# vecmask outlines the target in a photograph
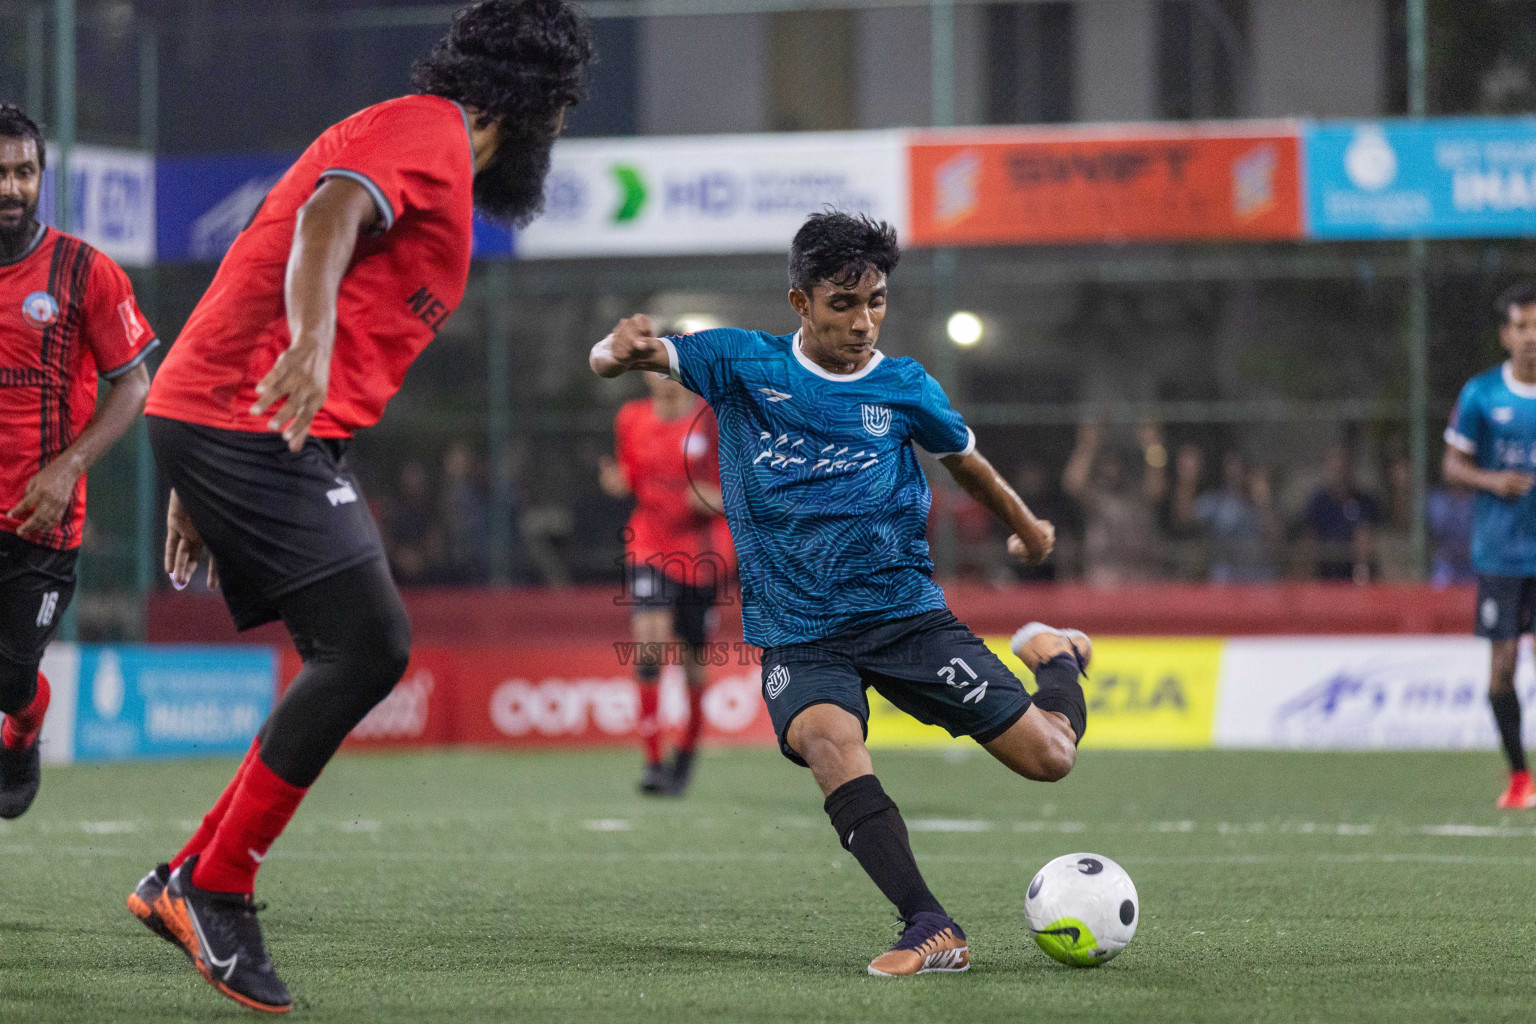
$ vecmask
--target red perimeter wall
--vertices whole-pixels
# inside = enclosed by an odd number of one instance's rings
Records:
[[[1153,585],[1104,591],[1077,585],[994,587],[953,585],[946,588],[953,611],[979,634],[1003,634],[1032,619],[1113,635],[1246,635],[1440,633],[1471,633],[1475,601],[1474,590],[1308,583],[1222,588],[1197,585]],[[626,638],[628,608],[615,604],[613,588],[599,586],[557,590],[424,590],[405,593],[417,644],[465,647],[620,640]],[[281,626],[274,624],[243,635],[235,634],[219,596],[206,594],[165,592],[152,595],[147,608],[147,639],[153,642],[287,642]],[[740,639],[740,610],[733,604],[722,607],[721,639]]]

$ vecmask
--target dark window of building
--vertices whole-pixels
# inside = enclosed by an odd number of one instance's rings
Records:
[[[1065,2],[1031,2],[986,6],[984,27],[986,43],[985,117],[989,124],[1057,123],[1071,120],[1074,107],[1072,64],[1074,4]]]
[[[1162,0],[1158,12],[1158,95],[1160,116],[1172,119],[1196,119],[1242,116],[1245,105],[1249,63],[1247,0]]]
[[[771,15],[769,47],[769,128],[774,131],[803,131],[847,129],[853,127],[854,87],[854,12],[845,10],[784,12]]]

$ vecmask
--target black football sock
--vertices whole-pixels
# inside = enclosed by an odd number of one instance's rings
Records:
[[[1527,771],[1527,762],[1522,740],[1522,713],[1519,698],[1514,690],[1491,693],[1489,699],[1497,727],[1512,771]]]
[[[850,851],[882,892],[896,907],[901,917],[908,920],[918,912],[946,913],[925,882],[915,861],[906,827],[897,808],[874,775],[864,775],[845,783],[826,798],[824,807],[845,849]]]
[[[1061,653],[1039,666],[1034,673],[1037,686],[1033,699],[1034,704],[1042,710],[1062,713],[1067,717],[1076,737],[1076,742],[1080,742],[1086,730],[1086,699],[1079,679],[1080,666],[1075,654]]]

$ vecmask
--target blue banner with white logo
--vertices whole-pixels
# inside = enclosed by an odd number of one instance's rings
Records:
[[[156,193],[158,200],[157,250],[161,262],[215,262],[221,259],[239,233],[250,222],[270,190],[297,158],[297,154],[245,154],[189,157],[163,156],[156,161]],[[513,250],[511,231],[476,217],[474,228],[474,253],[477,258],[509,258]]]
[[[82,645],[78,649],[78,687],[74,709],[73,760],[86,762],[144,758],[238,755],[246,750],[274,704],[278,656],[266,647],[158,647],[139,645],[109,646]]]
[[[1536,234],[1536,118],[1447,118],[1425,121],[1379,121],[1307,125],[1304,138],[1307,236],[1318,240],[1424,237],[1506,237]]]

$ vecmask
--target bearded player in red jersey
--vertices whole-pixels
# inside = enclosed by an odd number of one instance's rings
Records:
[[[707,679],[707,650],[713,607],[726,580],[728,564],[720,542],[721,517],[716,422],[706,402],[675,382],[653,373],[646,378],[651,397],[626,402],[615,418],[616,461],[606,460],[601,465],[602,488],[613,497],[634,497],[635,507],[626,531],[625,598],[633,606],[634,665],[640,696],[638,728],[647,761],[639,788],[650,795],[681,795],[689,783],[698,740],[703,724],[702,696]],[[686,649],[679,652],[689,695],[689,718],[670,765],[662,763],[658,678],[673,636]]]
[[[76,560],[85,518],[85,471],[128,429],[143,407],[150,379],[143,361],[158,342],[138,310],[128,278],[116,264],[83,241],[40,224],[36,218],[46,151],[39,127],[14,105],[0,105],[0,714],[0,818],[15,819],[30,807],[41,783],[38,737],[51,699],[48,681],[38,672],[42,655],[74,593]],[[97,375],[112,382],[106,399],[97,407]]]
[[[186,585],[205,551],[239,629],[282,618],[304,665],[265,723],[234,778],[180,853],[142,878],[127,903],[146,926],[181,947],[206,979],[230,999],[259,1010],[284,1013],[292,1003],[267,954],[251,896],[258,867],[345,736],[399,681],[410,654],[410,627],[370,514],[345,457],[348,437],[379,419],[413,361],[462,299],[470,269],[473,211],[523,225],[539,211],[551,153],[567,107],[579,99],[591,50],[588,23],[566,0],[482,0],[458,12],[445,39],[413,71],[415,94],[368,108],[325,131],[277,184],[231,249],[158,373],[146,408],[158,468],[171,485],[165,565],[178,585]]]

